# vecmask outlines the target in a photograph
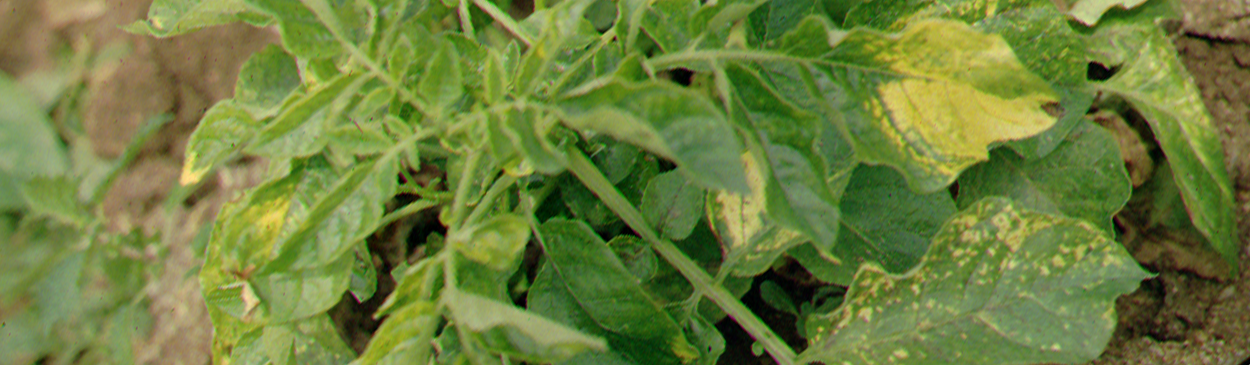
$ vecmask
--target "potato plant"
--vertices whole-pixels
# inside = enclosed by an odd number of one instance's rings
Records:
[[[1008,364],[1082,362],[1099,356],[1116,323],[1114,300],[1149,276],[1114,239],[1113,216],[1132,191],[1115,139],[1084,117],[1091,106],[1122,105],[1140,114],[1154,129],[1194,225],[1230,263],[1236,256],[1231,194],[1220,145],[1194,86],[1158,22],[1176,16],[1169,1],[1080,0],[1070,4],[1041,0],[777,1],[755,0],[538,0],[524,4],[499,0],[156,0],[147,19],[128,30],[165,37],[231,21],[276,27],[283,41],[254,55],[242,68],[234,97],[210,108],[188,144],[182,184],[193,184],[239,156],[258,156],[269,163],[269,180],[223,207],[213,227],[200,280],[215,329],[213,357],[222,364],[410,364],[415,363],[712,364],[727,346],[715,323],[732,320],[778,363],[875,364]],[[790,258],[823,283],[847,289],[828,305],[803,304],[799,323],[808,345],[798,353],[739,300],[755,278]],[[388,274],[377,269],[365,241],[387,225],[423,210],[434,210],[445,233],[425,236],[410,260]],[[361,354],[346,346],[326,311],[342,300],[366,301],[375,294],[378,275],[393,275],[398,285],[373,316],[383,321]],[[1090,80],[1086,73],[1094,62],[1116,71],[1107,79]],[[440,171],[436,181],[417,178],[418,171]],[[787,304],[773,287],[770,301]]]

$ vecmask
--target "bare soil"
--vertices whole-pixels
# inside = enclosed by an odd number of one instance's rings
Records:
[[[257,183],[263,167],[242,163],[224,168],[206,183],[167,210],[162,206],[175,187],[187,139],[206,109],[217,101],[231,96],[239,67],[253,52],[278,40],[274,31],[232,24],[164,40],[130,35],[117,28],[146,16],[149,0],[0,0],[0,69],[19,78],[58,67],[66,51],[99,50],[109,44],[126,44],[131,51],[119,61],[100,65],[84,78],[85,94],[79,118],[97,153],[110,158],[119,155],[145,120],[165,112],[175,118],[143,147],[143,151],[103,204],[113,229],[136,227],[163,234],[168,249],[163,276],[148,289],[155,326],[149,338],[133,348],[140,364],[208,364],[212,330],[193,270],[197,269],[203,255],[190,245],[197,232],[211,222],[218,208],[241,190]],[[1121,240],[1147,267],[1160,274],[1117,302],[1121,319],[1113,339],[1101,358],[1090,364],[1196,364],[1237,365],[1250,364],[1250,247],[1243,252],[1239,278],[1221,279],[1203,264],[1211,261],[1185,234],[1140,225],[1141,208],[1130,207],[1116,220],[1123,231]],[[1175,42],[1203,94],[1203,99],[1222,132],[1229,173],[1234,180],[1239,214],[1238,225],[1243,242],[1250,242],[1250,2],[1241,0],[1185,0],[1185,15]],[[370,312],[370,302],[362,306],[343,305],[333,311],[350,343],[359,350],[376,325],[355,311]],[[721,358],[724,364],[768,363],[752,355],[737,326],[721,324],[731,351]],[[404,227],[387,233],[391,246],[372,243],[384,272],[397,261],[391,251],[407,242],[420,222],[407,221]],[[793,342],[793,317],[772,311],[762,315]],[[766,311],[754,291],[743,300]],[[791,280],[786,289],[811,290],[810,285]],[[786,273],[776,273],[774,279],[786,283]]]

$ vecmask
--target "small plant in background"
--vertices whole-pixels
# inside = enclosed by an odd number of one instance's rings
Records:
[[[733,320],[779,363],[990,363],[1083,362],[1099,355],[1115,326],[1114,300],[1150,276],[1115,242],[1111,219],[1133,191],[1115,139],[1084,117],[1091,106],[1124,105],[1143,116],[1157,136],[1193,225],[1230,264],[1236,258],[1231,189],[1210,119],[1158,21],[1175,16],[1169,1],[1080,1],[1060,7],[1048,0],[968,1],[573,0],[517,4],[488,0],[157,0],[131,31],[166,37],[236,20],[279,29],[283,43],[255,54],[242,68],[233,98],[212,106],[189,142],[181,182],[195,184],[221,164],[245,154],[268,160],[270,179],[223,207],[212,230],[200,279],[215,330],[213,354],[217,363],[546,363],[603,364],[715,363],[727,345],[714,323]],[[383,321],[360,354],[344,343],[327,311],[342,300],[365,301],[376,295],[379,271],[365,240],[399,219],[433,208],[442,227],[390,273],[398,284],[373,316]],[[797,307],[775,284],[762,289],[767,303],[799,316],[807,347],[797,353],[739,300],[753,280],[788,256],[832,289]],[[1119,70],[1102,81],[1085,77],[1091,62]],[[435,183],[415,176],[422,171],[441,172]]]
[[[83,363],[134,364],[134,343],[145,338],[151,321],[144,289],[159,272],[162,249],[157,238],[149,236],[137,229],[121,233],[109,231],[101,204],[113,181],[138,154],[142,145],[170,118],[153,117],[116,161],[103,161],[93,154],[88,139],[74,117],[80,93],[81,80],[87,69],[83,62],[55,81],[33,89],[0,73],[0,253],[0,338],[0,362],[17,364],[34,363],[60,364]],[[59,118],[50,120],[47,110],[54,110]]]

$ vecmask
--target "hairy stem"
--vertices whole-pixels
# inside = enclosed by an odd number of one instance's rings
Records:
[[[731,293],[723,287],[715,284],[709,275],[670,241],[660,238],[654,229],[650,227],[639,211],[615,188],[581,151],[568,147],[569,170],[629,226],[651,244],[654,250],[682,274],[694,286],[696,293],[701,293],[717,305],[758,341],[779,364],[789,365],[794,363],[795,353],[789,346]]]

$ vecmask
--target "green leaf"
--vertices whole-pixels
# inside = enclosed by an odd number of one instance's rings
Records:
[[[911,269],[925,253],[930,244],[930,239],[947,219],[957,211],[954,201],[946,190],[925,194],[917,194],[908,189],[904,178],[892,169],[864,165],[855,170],[846,189],[840,208],[843,213],[837,244],[830,250],[817,251],[813,245],[804,245],[791,251],[791,255],[819,280],[842,285],[849,285],[854,275],[866,263],[874,263],[890,273],[899,274]]]
[[[1107,52],[1117,54],[1127,61],[1115,75],[1105,82],[1095,86],[1100,90],[1120,96],[1130,103],[1149,123],[1170,166],[1194,225],[1236,271],[1241,244],[1237,234],[1232,186],[1227,172],[1220,137],[1203,103],[1197,87],[1177,56],[1177,52],[1167,35],[1152,25],[1137,26],[1129,25],[1100,29],[1095,36],[1111,45]]]
[[[7,175],[9,181],[14,184],[38,176],[52,176],[64,174],[69,169],[69,160],[47,115],[25,89],[6,74],[0,72],[0,173]],[[9,199],[10,204],[0,205],[0,209],[16,208],[14,202],[20,202],[16,196]]]
[[[212,26],[231,23],[238,21],[243,17],[258,17],[247,6],[244,0],[156,0],[149,7],[146,20],[139,20],[122,28],[127,31],[136,34],[149,35],[164,38],[186,33]]]
[[[740,193],[748,191],[739,156],[742,146],[722,113],[705,98],[687,89],[661,82],[630,83],[613,81],[566,98],[560,103],[565,115],[563,122],[572,128],[603,133],[673,161],[695,182],[709,189],[725,189]]]
[[[817,116],[789,103],[756,72],[740,65],[730,65],[725,74],[732,84],[735,95],[735,119],[751,132],[758,147],[752,146],[761,161],[767,161],[767,168],[763,169],[765,210],[768,216],[783,226],[802,233],[819,247],[826,250],[833,246],[838,233],[839,212],[837,206],[837,198],[828,181],[831,174],[824,169],[829,165],[822,150],[822,138],[827,127]]]
[[[189,138],[185,152],[186,158],[180,177],[180,184],[186,186],[194,184],[203,179],[206,174],[245,147],[248,142],[261,130],[262,124],[257,122],[245,108],[232,100],[225,100],[216,104],[205,113],[198,126]]]
[[[430,113],[434,115],[442,115],[445,110],[454,103],[459,101],[464,93],[464,79],[461,73],[460,57],[455,48],[449,43],[443,43],[429,60],[421,79],[418,84],[418,90],[432,109]]]
[[[587,334],[605,339],[611,351],[585,352],[571,358],[562,364],[569,365],[620,365],[681,364],[685,363],[684,359],[670,351],[657,351],[657,349],[667,349],[668,344],[664,338],[636,338],[606,329],[597,322],[571,292],[564,278],[549,261],[540,268],[526,299],[529,310]]]
[[[81,229],[91,222],[94,217],[77,198],[78,182],[67,177],[44,177],[40,176],[26,181],[21,187],[21,193],[33,215],[52,219],[58,222]]]
[[[546,363],[560,362],[585,351],[607,351],[607,345],[603,339],[590,336],[556,322],[503,303],[452,288],[443,291],[443,299],[457,325],[462,326],[480,337],[487,347],[493,350],[503,352],[511,357],[531,362]]]
[[[327,142],[322,135],[330,124],[341,116],[346,101],[355,96],[356,92],[368,78],[363,78],[357,73],[340,75],[302,96],[291,104],[284,107],[282,112],[260,131],[253,142],[245,151],[251,154],[272,158],[306,157],[319,152]]]
[[[514,267],[529,240],[530,227],[526,220],[514,214],[499,214],[486,221],[450,234],[447,238],[448,245],[455,249],[467,258],[499,271]]]
[[[375,293],[378,286],[376,269],[373,263],[373,259],[367,247],[361,242],[354,251],[354,257],[352,271],[348,289],[359,303],[363,303],[371,298]]]
[[[1119,145],[1108,132],[1088,121],[1083,121],[1053,153],[1039,160],[1024,160],[1011,152],[1000,149],[994,151],[989,162],[972,167],[959,178],[959,204],[964,208],[987,196],[1008,196],[1028,209],[1086,220],[1113,236],[1115,232],[1110,218],[1129,200],[1131,184],[1120,154]]]
[[[674,171],[670,171],[656,176],[649,181],[644,192],[640,206],[644,218],[664,236],[673,240],[680,240],[688,237],[696,225],[703,217],[703,200],[705,193],[702,189],[694,185],[682,175]]]
[[[395,289],[374,314],[375,319],[405,310],[413,310],[405,308],[430,300],[421,297],[422,293],[436,293],[436,286],[441,287],[441,283],[438,279],[443,273],[440,266],[433,259],[424,259],[407,268],[397,280]]]
[[[688,359],[697,356],[697,350],[691,346],[678,325],[651,296],[647,294],[613,252],[584,222],[552,219],[542,225],[539,229],[544,250],[554,269],[564,281],[568,290],[591,318],[602,328],[632,338],[643,340],[656,339],[665,343],[663,351],[672,353],[681,358]]]
[[[331,58],[345,53],[341,44],[328,25],[335,25],[340,32],[347,29],[358,30],[343,36],[355,36],[344,40],[359,45],[363,36],[363,30],[367,29],[368,17],[364,10],[357,7],[359,3],[345,0],[334,0],[312,4],[330,7],[327,15],[335,16],[334,24],[318,16],[313,7],[300,0],[241,0],[247,5],[276,19],[283,46],[289,53],[301,59]]]
[[[382,364],[393,365],[398,365],[421,361],[427,358],[432,351],[429,341],[422,341],[421,335],[428,332],[431,337],[435,328],[441,318],[437,314],[433,304],[428,302],[419,302],[404,306],[386,318],[374,334],[365,350],[353,364],[366,365]]]
[[[248,110],[254,118],[261,119],[270,117],[278,113],[283,102],[291,93],[299,87],[301,81],[295,59],[277,46],[270,45],[250,57],[241,68],[235,85],[234,100],[238,106]]]
[[[1071,16],[1082,23],[1087,26],[1094,26],[1104,14],[1113,7],[1119,6],[1124,9],[1131,9],[1146,2],[1146,0],[1076,0],[1067,11]]]
[[[934,238],[931,248],[916,269],[903,275],[889,274],[878,265],[867,265],[857,273],[842,307],[831,314],[812,316],[805,327],[814,334],[811,346],[798,357],[798,362],[927,364],[936,363],[987,364],[1075,363],[1091,360],[1101,353],[1116,325],[1115,298],[1135,290],[1141,280],[1149,277],[1123,248],[1089,223],[1022,209],[1005,199],[993,198],[981,201],[951,219]]]

